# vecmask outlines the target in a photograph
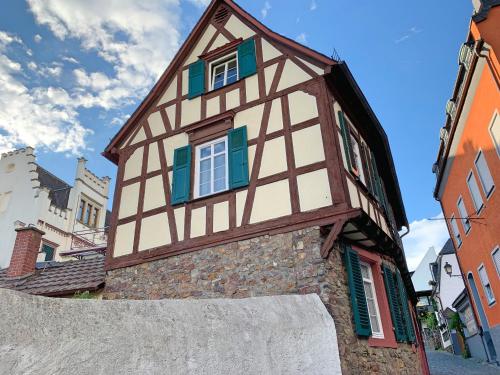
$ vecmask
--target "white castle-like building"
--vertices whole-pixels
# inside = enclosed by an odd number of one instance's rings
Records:
[[[74,256],[86,255],[100,249],[104,251],[107,238],[107,225],[109,218],[107,207],[110,178],[97,176],[86,168],[86,159],[78,158],[74,185],[70,185],[37,164],[33,148],[27,147],[3,154],[0,160],[0,268],[8,267],[16,236],[16,228],[33,225],[45,232],[40,247],[38,261],[60,261],[70,259]]]

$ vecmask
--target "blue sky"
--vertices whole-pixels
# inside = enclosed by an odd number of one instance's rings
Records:
[[[162,72],[202,13],[208,1],[204,0],[84,0],[3,0],[0,15],[0,153],[29,144],[35,147],[39,163],[70,183],[74,177],[76,157],[82,155],[89,160],[88,167],[98,175],[115,177],[116,168],[99,154],[137,106]],[[412,269],[429,246],[441,247],[447,236],[444,221],[425,219],[439,215],[441,209],[432,196],[434,177],[430,170],[437,151],[439,129],[444,123],[444,106],[451,93],[456,75],[458,49],[466,37],[472,8],[471,1],[444,0],[440,1],[422,0],[402,3],[395,0],[378,1],[302,0],[238,0],[240,5],[272,29],[330,56],[335,49],[347,63],[388,134],[412,231],[404,240],[409,264]]]

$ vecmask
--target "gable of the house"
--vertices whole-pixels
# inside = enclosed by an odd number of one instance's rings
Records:
[[[265,29],[233,4],[220,1],[213,8],[209,8],[191,35],[176,57],[156,87],[165,87],[147,98],[148,106],[136,120],[125,125],[126,132],[118,135],[110,146],[119,156],[118,188],[115,197],[115,225],[113,258],[120,258],[116,265],[142,261],[141,253],[156,254],[175,253],[229,239],[255,235],[265,229],[283,227],[292,222],[323,220],[332,214],[345,199],[342,190],[334,187],[339,179],[331,122],[331,105],[327,102],[326,89],[320,79],[331,60]],[[217,181],[211,181],[211,186],[203,186],[200,147],[208,145],[212,151],[218,140],[222,142],[224,164],[222,188],[217,190]],[[213,177],[218,172],[213,164],[211,170]],[[217,71],[222,66],[225,70],[222,77]],[[217,162],[215,153],[210,160]]]

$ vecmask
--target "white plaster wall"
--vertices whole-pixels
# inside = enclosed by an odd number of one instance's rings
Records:
[[[292,133],[294,155],[296,167],[299,167],[311,164],[325,160],[325,156],[320,125],[319,124]]]
[[[234,118],[234,128],[238,128],[243,126],[247,126],[247,136],[248,140],[250,140],[258,137],[260,130],[261,123],[263,114],[264,104],[259,104],[261,105],[254,106],[243,111],[237,113]]]
[[[138,250],[141,251],[170,244],[171,242],[168,218],[168,216],[166,212],[144,218],[141,223],[140,238],[139,243]]]
[[[265,142],[261,164],[259,172],[259,178],[270,176],[287,170],[287,164],[285,144],[284,138],[283,136]]]
[[[453,274],[458,274],[460,269],[458,263],[457,258],[455,254],[442,255],[441,266],[440,289],[440,297],[444,310],[448,307],[453,310],[455,310],[452,306],[452,304],[465,287],[462,278],[458,277],[451,277],[447,275],[444,269],[444,265],[448,262],[452,266]]]
[[[192,210],[191,215],[191,233],[190,231],[191,238],[202,236],[206,234],[206,207],[201,207],[196,209]]]
[[[135,150],[125,163],[124,176],[125,181],[132,178],[139,176],[141,174],[143,154],[144,154],[144,147],[140,147]]]
[[[113,252],[113,256],[117,257],[125,255],[132,253],[133,249],[134,238],[135,228],[135,221],[129,223],[117,226],[115,237],[115,240]]]
[[[251,214],[250,223],[254,223],[272,219],[284,216],[291,214],[291,204],[289,186],[288,180],[282,180],[277,182],[260,186],[256,188],[255,196]]]
[[[248,38],[256,34],[255,33],[255,32],[238,19],[235,15],[231,15],[225,26],[226,29],[236,37],[236,38],[241,37],[244,39]]]
[[[213,212],[213,233],[217,232],[222,231],[229,229],[229,203],[227,201],[215,204],[214,203]]]
[[[293,62],[291,60],[287,59],[276,91],[280,91],[311,79],[312,77],[302,69]]]
[[[318,110],[317,106],[316,97],[305,92],[301,91],[296,91],[288,95],[289,107],[291,124],[294,125],[310,119],[314,118],[318,116]]]
[[[297,176],[297,183],[299,195],[299,199],[301,211],[308,211],[332,205],[332,200],[330,191],[330,187],[327,170],[325,169],[319,170]]]

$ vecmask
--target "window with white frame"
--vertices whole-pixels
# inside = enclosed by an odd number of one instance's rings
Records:
[[[228,164],[227,141],[227,136],[226,136],[196,147],[195,185],[195,197],[201,197],[224,191],[228,189]]]
[[[360,147],[358,142],[356,138],[351,134],[351,140],[355,165],[358,173],[358,176],[361,182],[366,185],[364,173]]]
[[[495,265],[498,276],[500,277],[500,246],[496,246],[492,253],[492,258]]]
[[[471,336],[477,333],[477,327],[476,323],[471,306],[467,305],[461,312],[463,319],[465,325],[468,333],[467,337]]]
[[[500,158],[500,116],[498,112],[499,111],[496,111],[493,116],[492,120],[489,127],[490,134],[493,140],[497,153],[497,154]]]
[[[491,304],[496,301],[495,300],[492,288],[485,268],[482,264],[478,269],[478,273],[487,299],[489,304]]]
[[[480,212],[484,205],[479,189],[476,179],[472,171],[471,170],[467,178],[467,184],[473,201],[476,212],[476,214]]]
[[[462,243],[461,235],[458,228],[457,222],[454,216],[453,216],[450,221],[450,222],[457,246],[458,247],[460,247]]]
[[[477,156],[475,162],[476,169],[484,192],[487,198],[491,194],[494,188],[494,182],[489,169],[484,155],[482,151],[480,151]]]
[[[362,262],[360,264],[363,281],[364,288],[368,310],[369,314],[372,333],[372,338],[384,338],[384,335],[381,320],[380,313],[375,290],[373,276],[370,264]]]
[[[461,221],[464,228],[465,233],[468,233],[471,228],[470,220],[469,219],[465,206],[464,202],[461,196],[460,196],[458,200],[457,205],[458,208]]]
[[[238,80],[238,71],[237,54],[232,54],[232,55],[224,57],[211,63],[210,64],[210,84],[211,90],[215,90],[235,82]]]

